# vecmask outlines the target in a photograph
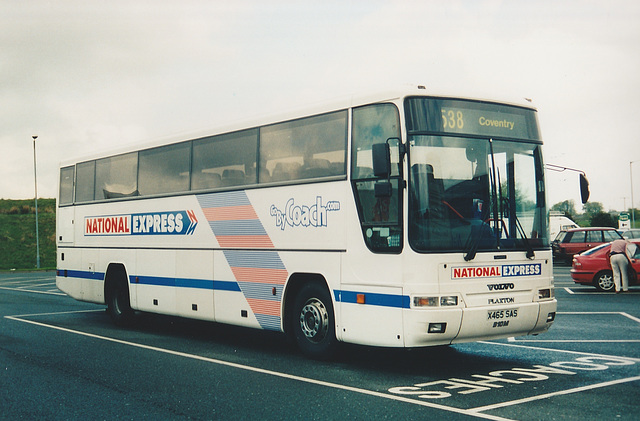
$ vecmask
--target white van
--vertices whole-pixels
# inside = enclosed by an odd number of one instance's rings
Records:
[[[577,224],[569,218],[565,216],[563,212],[555,211],[550,211],[549,221],[550,239],[553,240],[557,235],[560,231],[575,228],[580,228]]]

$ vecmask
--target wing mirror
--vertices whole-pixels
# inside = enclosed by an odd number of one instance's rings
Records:
[[[588,200],[590,195],[589,187],[589,183],[584,173],[580,173],[579,176],[581,199],[581,200],[583,204],[587,203]]]

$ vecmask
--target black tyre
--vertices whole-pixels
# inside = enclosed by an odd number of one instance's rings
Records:
[[[615,290],[615,285],[613,281],[613,276],[612,271],[606,270],[598,273],[594,278],[594,285],[598,290],[606,292]]]
[[[120,279],[112,281],[106,295],[107,312],[114,323],[118,326],[125,326],[130,325],[133,320],[134,312],[130,304],[129,290],[126,280]]]
[[[303,354],[311,358],[325,360],[330,358],[337,352],[338,344],[335,333],[335,319],[332,301],[327,289],[317,283],[307,283],[299,292],[295,298],[291,324],[293,328],[293,335],[297,345]]]

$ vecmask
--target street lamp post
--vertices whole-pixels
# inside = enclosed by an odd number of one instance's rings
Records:
[[[37,268],[40,269],[40,260],[39,243],[38,220],[38,203],[37,199],[38,195],[37,188],[37,178],[36,155],[36,143],[37,135],[33,135],[32,138],[33,138],[34,160],[34,175],[35,197],[35,210],[36,232],[37,259]]]
[[[630,164],[630,177],[631,197],[631,207],[632,223],[631,228],[635,228],[635,213],[634,208],[633,187],[633,183],[632,168],[632,164],[636,162],[639,162],[639,160],[635,160],[637,161],[630,161],[629,166]]]

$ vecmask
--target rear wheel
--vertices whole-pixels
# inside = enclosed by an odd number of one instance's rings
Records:
[[[112,281],[108,287],[106,296],[107,312],[114,323],[118,326],[125,326],[130,324],[133,320],[134,312],[130,304],[128,284],[125,279],[119,278]]]
[[[612,271],[606,270],[598,273],[594,278],[594,284],[597,289],[601,291],[605,291],[606,292],[614,290],[615,286],[613,280],[613,276]]]
[[[314,359],[327,359],[334,355],[337,350],[338,344],[335,333],[335,319],[332,301],[327,289],[316,283],[308,283],[300,290],[295,299],[292,317],[293,334],[297,345],[304,354]]]

